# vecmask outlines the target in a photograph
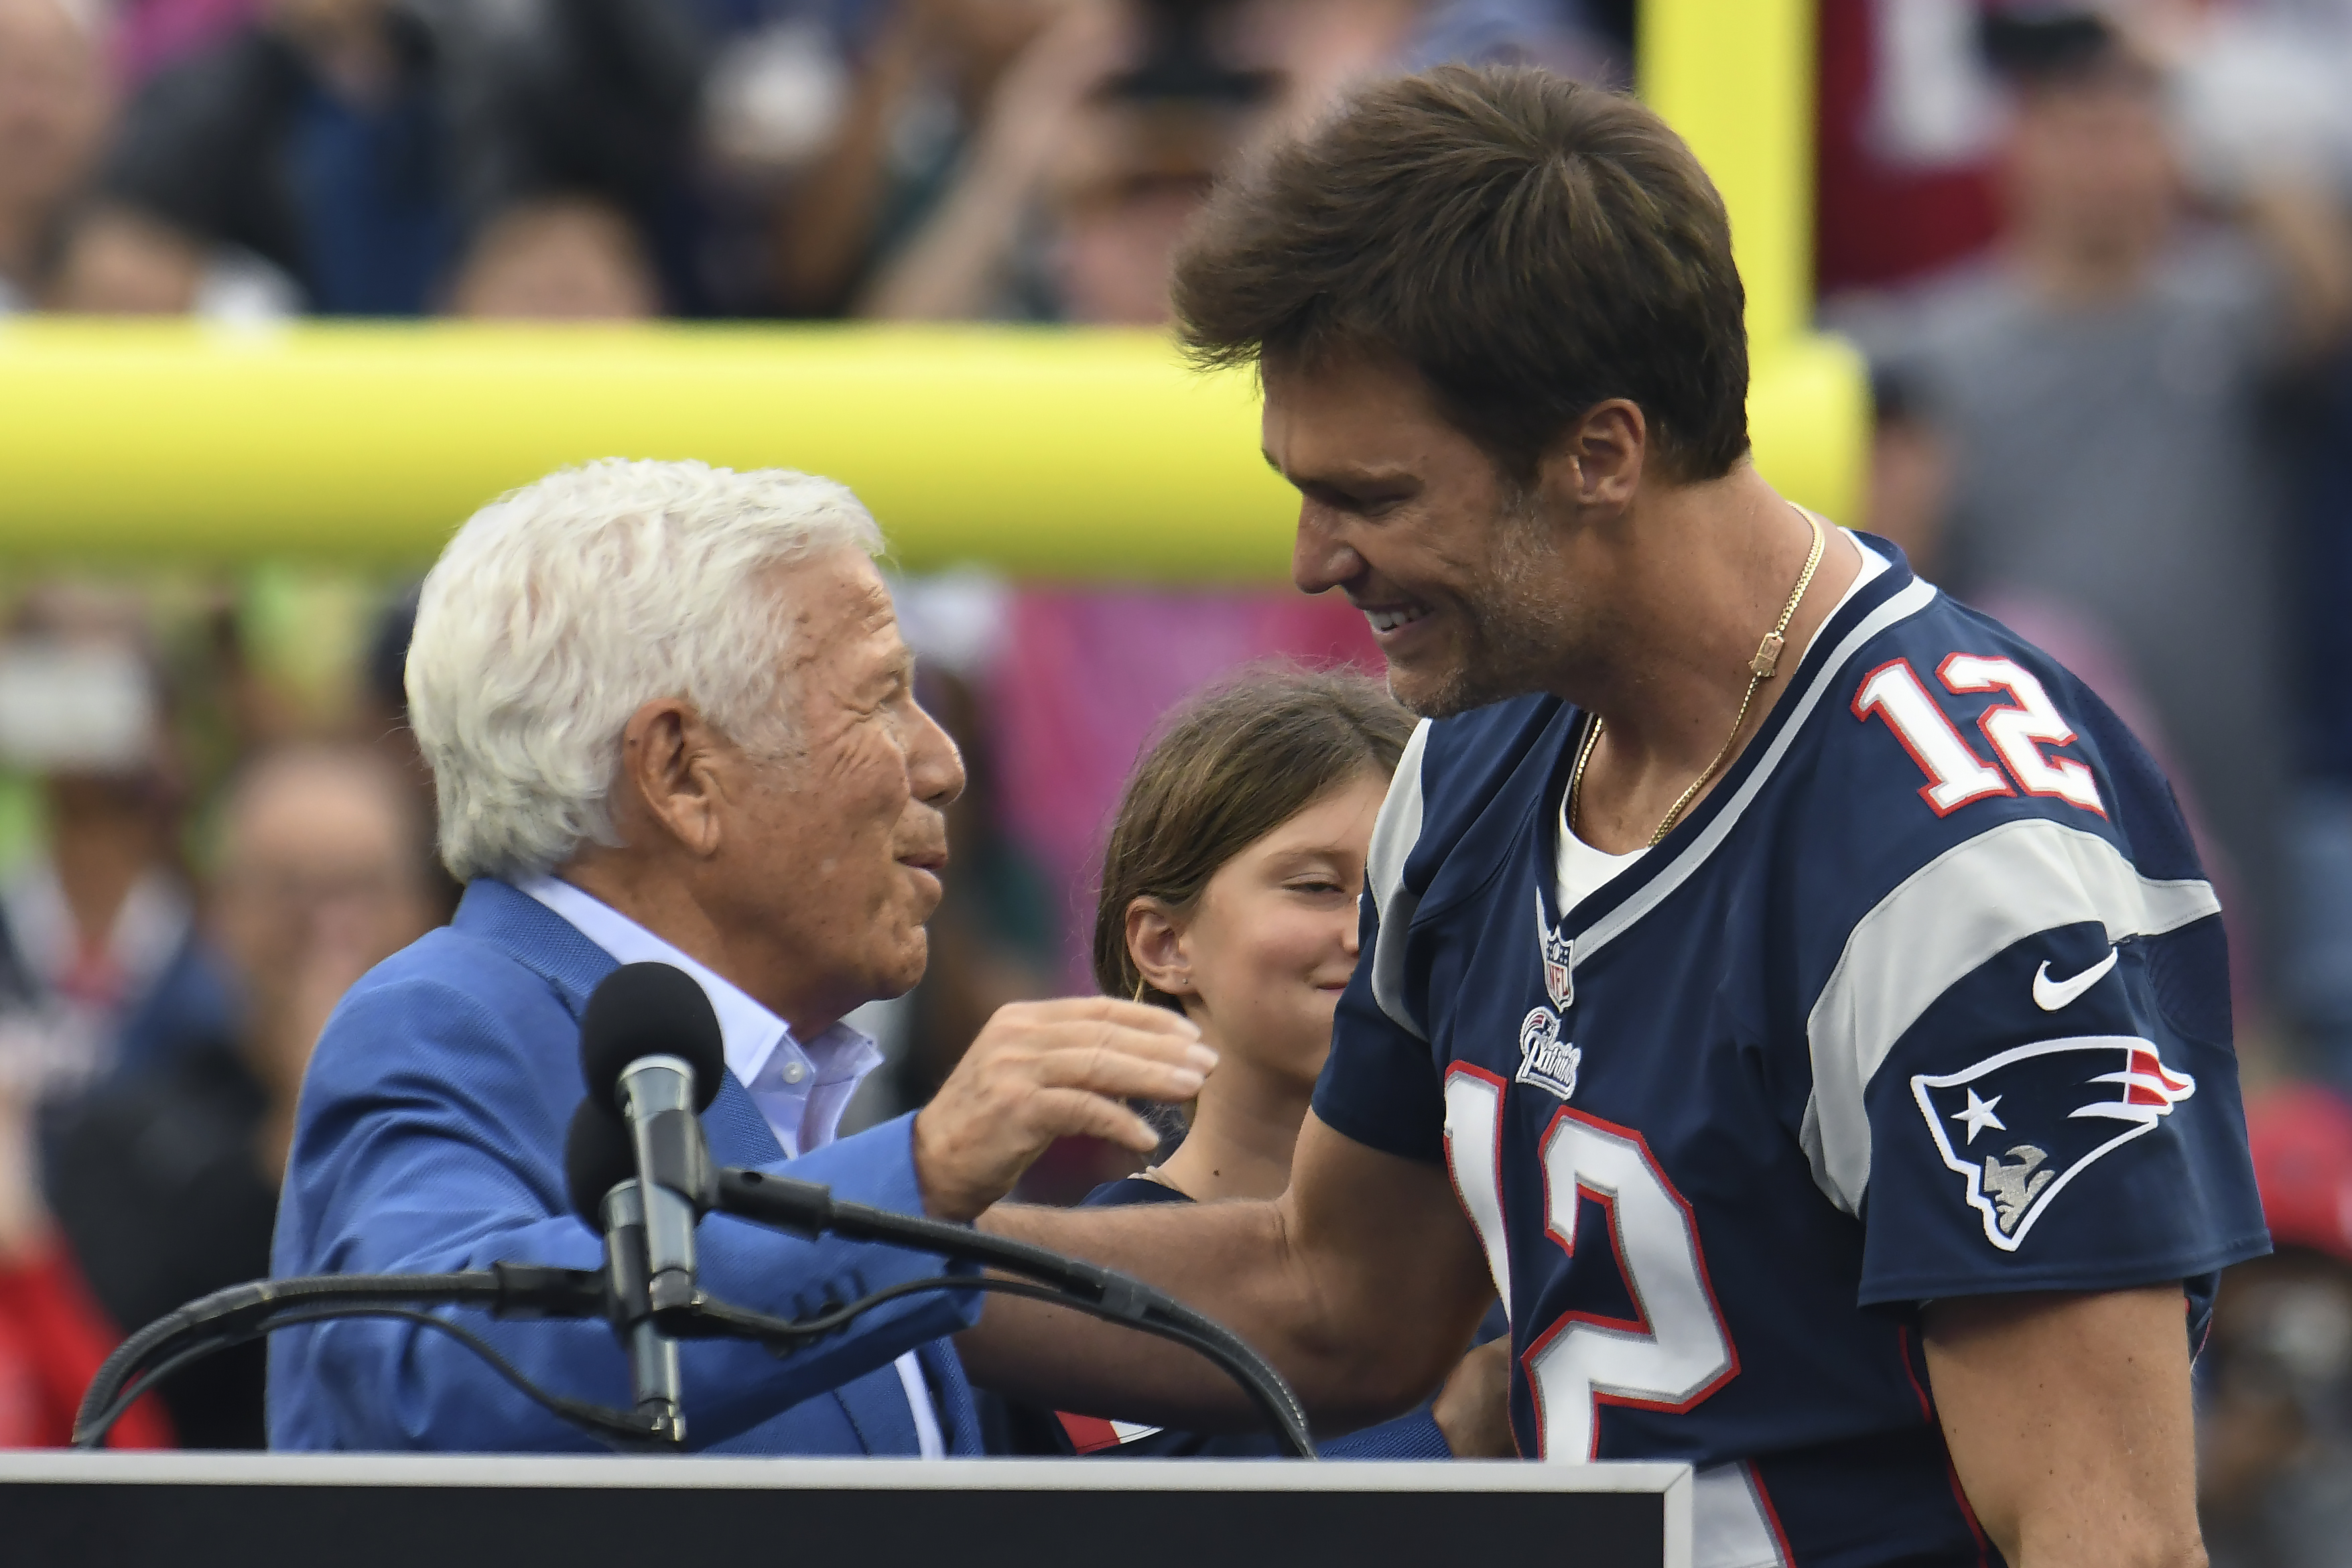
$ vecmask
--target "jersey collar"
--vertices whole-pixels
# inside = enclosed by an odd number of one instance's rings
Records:
[[[1813,637],[1783,697],[1714,790],[1650,852],[1567,912],[1554,909],[1551,868],[1557,861],[1559,815],[1555,804],[1564,790],[1584,711],[1570,704],[1557,717],[1556,778],[1547,781],[1536,824],[1540,873],[1537,879],[1536,913],[1542,935],[1573,938],[1571,969],[1633,925],[1687,880],[1724,841],[1783,759],[1827,689],[1828,678],[1889,626],[1921,612],[1934,600],[1938,590],[1914,574],[1901,550],[1890,542],[1856,531],[1858,538],[1888,560],[1886,568],[1850,595]]]

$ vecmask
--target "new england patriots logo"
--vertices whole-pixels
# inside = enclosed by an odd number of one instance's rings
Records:
[[[2158,1121],[2196,1091],[2193,1079],[2165,1067],[2153,1042],[2136,1037],[2100,1036],[2052,1040],[2004,1050],[1953,1075],[1914,1075],[1912,1091],[1946,1166],[1965,1179],[1967,1202],[1979,1211],[1988,1242],[2012,1252],[2060,1192],[2080,1173],[2123,1144],[2153,1130]]]
[[[1514,1080],[1548,1090],[1565,1102],[1573,1096],[1580,1066],[1581,1049],[1560,1037],[1563,1017],[1573,1001],[1572,943],[1561,931],[1547,922],[1540,891],[1535,900],[1536,932],[1541,955],[1545,987],[1552,1005],[1534,1007],[1524,1018],[1517,1037],[1522,1060]]]

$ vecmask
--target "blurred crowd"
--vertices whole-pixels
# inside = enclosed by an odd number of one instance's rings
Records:
[[[1878,417],[1864,526],[2081,672],[2164,759],[2229,908],[2241,1045],[2278,1254],[2229,1283],[2201,1373],[2208,1524],[2217,1564],[2352,1563],[2352,0],[1820,0],[1817,268],[1822,322],[1863,348]],[[1632,0],[0,0],[0,310],[506,318],[834,317],[1150,324],[1164,320],[1170,253],[1217,174],[1363,75],[1449,59],[1528,58],[1610,86],[1633,79]],[[177,582],[20,591],[0,644],[0,1442],[57,1442],[81,1381],[116,1333],[206,1289],[262,1272],[294,1089],[326,1009],[364,968],[446,915],[456,892],[430,859],[430,794],[399,724],[405,602],[385,584],[220,591]],[[1118,785],[1161,712],[1214,675],[1264,656],[1374,664],[1360,616],[1279,591],[1076,590],[961,575],[898,584],[928,700],[962,743],[974,783],[954,811],[956,864],[921,989],[862,1018],[890,1053],[851,1124],[922,1102],[997,1005],[1087,986],[1079,914]],[[215,1364],[124,1429],[125,1440],[227,1446],[258,1440],[258,1360]],[[1070,1147],[1038,1168],[1027,1195],[1065,1200],[1123,1169],[1100,1149]]]
[[[1535,58],[1597,79],[1623,80],[1630,47],[1631,0],[0,0],[0,298],[17,307],[108,311],[593,319],[667,315],[972,317],[1150,323],[1162,318],[1165,253],[1211,178],[1236,152],[1366,72],[1451,58]]]

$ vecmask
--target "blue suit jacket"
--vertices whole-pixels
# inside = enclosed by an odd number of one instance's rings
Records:
[[[275,1237],[274,1274],[456,1270],[507,1260],[598,1268],[602,1240],[570,1212],[561,1161],[566,1126],[583,1093],[577,1058],[580,1013],[614,961],[552,911],[508,885],[485,879],[469,886],[454,921],[370,972],[341,1002],[323,1033],[306,1079]],[[917,1434],[893,1358],[918,1346],[951,1454],[982,1452],[971,1391],[946,1335],[977,1318],[977,1292],[930,1292],[887,1304],[836,1336],[781,1360],[757,1346],[709,1340],[680,1344],[689,1446],[730,1453],[914,1454]],[[360,1320],[280,1331],[269,1344],[268,1422],[272,1447],[492,1451],[595,1449],[596,1442],[532,1405],[449,1336],[411,1323]],[[943,1272],[938,1258],[826,1238],[808,1242],[714,1215],[699,1231],[699,1280],[716,1297],[778,1315],[803,1316],[899,1281]],[[714,1163],[767,1167],[831,1185],[841,1197],[904,1212],[920,1212],[907,1117],[789,1161],[749,1096],[730,1073],[704,1119]],[[498,1321],[470,1310],[463,1318],[543,1388],[619,1407],[630,1404],[625,1357],[604,1322]]]

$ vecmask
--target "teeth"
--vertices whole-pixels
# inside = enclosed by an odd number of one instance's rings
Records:
[[[1423,618],[1427,613],[1425,609],[1416,607],[1392,610],[1364,610],[1370,626],[1377,632],[1391,631]]]

